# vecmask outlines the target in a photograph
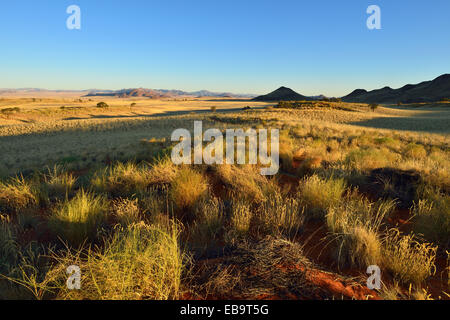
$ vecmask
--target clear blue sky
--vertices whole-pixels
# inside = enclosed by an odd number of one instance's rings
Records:
[[[416,0],[326,0],[307,1],[299,0],[209,0],[205,1],[189,0],[129,0],[125,1],[111,0],[4,0],[0,5],[0,88],[36,87],[54,89],[114,89],[140,87],[191,90],[203,89],[241,93],[265,93],[284,85],[306,95],[324,94],[337,96],[346,94],[356,88],[374,89],[388,85],[395,88],[406,84],[432,79],[444,73],[450,73],[450,0]],[[81,7],[81,30],[67,30],[66,25],[66,8],[73,3]],[[366,8],[372,4],[380,5],[382,15],[382,30],[368,30]]]

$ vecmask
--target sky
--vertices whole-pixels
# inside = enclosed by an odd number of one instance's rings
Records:
[[[374,89],[386,86],[397,88],[409,83],[418,83],[450,72],[450,0],[416,0],[314,0],[238,0],[163,0],[26,0],[5,1],[0,2],[0,88],[93,89],[149,88],[193,91],[202,89],[224,92],[263,94],[285,85],[304,95],[343,96],[357,88]],[[381,30],[368,30],[366,23],[370,15],[366,11],[369,5],[378,5],[381,10]],[[81,8],[81,30],[68,30],[66,22],[70,15],[66,11],[71,4]]]

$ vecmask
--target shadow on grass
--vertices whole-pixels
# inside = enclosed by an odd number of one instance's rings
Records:
[[[145,118],[153,118],[173,116],[187,115],[193,113],[198,114],[219,113],[230,113],[242,111],[246,111],[242,108],[226,108],[222,109],[218,108],[214,113],[208,108],[204,108],[202,109],[195,109],[184,111],[166,111],[158,113],[150,114],[144,114],[134,113],[131,115],[90,115],[87,117],[74,117],[64,118],[65,121],[76,120],[102,119],[122,119]],[[264,109],[264,107],[253,107],[252,110]]]
[[[362,121],[358,121],[349,123],[350,124],[364,127],[368,127],[380,129],[386,129],[399,130],[414,131],[434,133],[439,133],[450,134],[450,118],[448,115],[445,117],[438,118],[436,117],[380,117]]]

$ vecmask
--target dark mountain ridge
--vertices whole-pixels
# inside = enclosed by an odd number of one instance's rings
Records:
[[[444,74],[431,81],[425,81],[415,85],[411,84],[408,84],[398,89],[394,89],[387,87],[370,91],[367,91],[363,89],[358,89],[347,95],[341,98],[343,101],[348,102],[373,103],[404,103],[427,102],[435,102],[450,98],[450,74]]]

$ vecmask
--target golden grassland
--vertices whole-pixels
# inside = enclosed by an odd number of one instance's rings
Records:
[[[374,111],[364,104],[330,103],[306,103],[298,108],[278,108],[271,104],[241,100],[197,99],[178,101],[165,100],[40,97],[42,98],[0,98],[0,109],[8,109],[0,114],[0,170],[3,178],[0,185],[0,298],[39,299],[271,299],[448,299],[450,226],[450,105],[445,103],[426,105],[380,106]],[[172,130],[179,128],[193,129],[193,120],[202,120],[204,128],[280,128],[280,172],[274,177],[261,176],[256,165],[219,165],[175,166],[168,157],[173,144],[169,140]],[[373,264],[380,266],[383,277],[382,290],[370,290],[365,287],[366,267]],[[66,288],[66,267],[77,264],[82,269],[82,291],[72,291]],[[103,100],[111,106],[105,109],[94,106]]]

